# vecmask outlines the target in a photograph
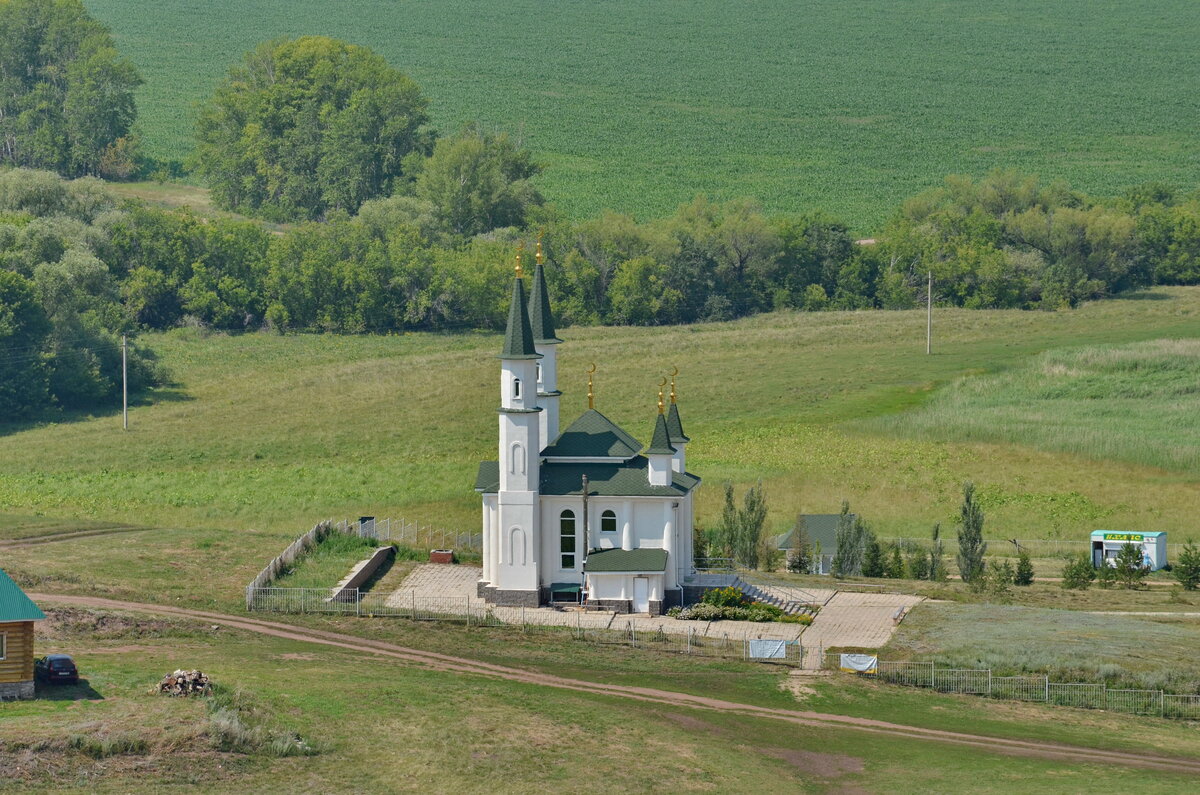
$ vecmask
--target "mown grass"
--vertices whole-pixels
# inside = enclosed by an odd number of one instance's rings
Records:
[[[273,585],[279,587],[312,588],[332,588],[345,576],[356,563],[372,555],[377,545],[374,541],[334,531],[313,549],[299,558],[293,568],[275,581]]]
[[[662,4],[623,0],[598,4],[519,0],[493,6],[457,0],[429,4],[342,1],[333,15],[323,0],[211,0],[205,3],[161,0],[152,15],[136,0],[88,0],[88,9],[113,29],[117,44],[147,79],[137,98],[147,151],[156,158],[183,160],[190,154],[194,104],[207,96],[229,67],[262,40],[319,33],[370,46],[415,79],[430,98],[434,122],[448,131],[473,118],[515,132],[549,168],[540,182],[547,196],[578,218],[607,208],[659,215],[702,192],[718,198],[754,196],[775,212],[822,208],[845,217],[861,232],[874,231],[904,198],[954,172],[981,173],[995,167],[1014,167],[1106,194],[1149,179],[1193,186],[1200,178],[1190,88],[1200,82],[1200,65],[1191,57],[1200,22],[1187,0],[1151,0],[1137,4],[1067,0],[1063,2],[874,2],[733,4],[712,0]]]
[[[73,652],[100,697],[82,701],[40,701],[0,705],[0,751],[11,787],[49,789],[85,783],[89,791],[123,791],[187,785],[202,791],[277,787],[282,780],[320,791],[391,789],[398,780],[418,790],[560,791],[587,788],[599,778],[615,790],[698,789],[724,791],[752,789],[910,791],[915,780],[949,791],[1079,791],[1097,778],[1144,791],[1177,791],[1183,779],[1171,773],[990,755],[985,751],[822,727],[807,727],[733,714],[689,710],[413,667],[394,661],[277,638],[249,637],[235,630],[216,629],[191,638],[144,641],[134,650],[82,633],[59,638],[64,650]],[[1010,715],[967,704],[951,712],[955,699],[925,694],[874,694],[863,682],[819,682],[809,704],[798,704],[780,689],[779,675],[733,674],[766,685],[759,700],[779,706],[861,708],[869,698],[880,701],[875,714],[889,717],[904,709],[955,728],[986,724],[1003,734],[1028,735],[1047,725],[1043,715]],[[321,741],[321,753],[281,758],[265,746],[225,751],[202,700],[165,698],[149,692],[163,671],[200,667],[237,698],[236,710],[292,736]],[[1128,717],[1121,726],[1095,725],[1095,717],[1060,712],[1056,739],[1186,754],[1191,730],[1177,723]],[[126,750],[99,762],[62,742],[71,733],[131,739]],[[647,684],[669,681],[662,672],[639,676]],[[14,764],[35,747],[38,765]],[[468,643],[481,633],[457,632]]]
[[[1046,674],[1058,682],[1107,682],[1110,686],[1157,689],[1178,693],[1200,693],[1200,667],[1193,652],[1200,642],[1200,620],[1164,617],[1160,620],[1011,605],[933,603],[922,603],[912,611],[880,655],[882,659],[930,659],[947,668],[992,668],[995,675]]]
[[[797,513],[832,513],[844,498],[884,536],[926,537],[933,522],[954,525],[963,479],[976,480],[987,514],[986,533],[993,538],[1082,538],[1098,526],[1172,531],[1174,541],[1194,529],[1194,475],[1007,444],[902,438],[863,420],[920,406],[941,385],[967,375],[1019,367],[1032,355],[1064,346],[1194,337],[1200,334],[1200,289],[1157,289],[1154,300],[1113,300],[1062,313],[939,311],[935,355],[924,356],[921,312],[778,313],[731,323],[680,327],[567,329],[559,352],[564,423],[585,407],[584,368],[596,361],[596,406],[644,441],[650,432],[659,373],[678,365],[682,419],[691,438],[688,467],[707,481],[698,493],[698,522],[709,524],[719,515],[722,481],[741,488],[762,478],[767,489],[771,526],[782,532]],[[495,456],[496,334],[414,334],[385,337],[214,335],[182,330],[145,337],[178,382],[133,409],[127,434],[115,414],[10,431],[0,437],[0,511],[181,529],[81,546],[89,559],[111,548],[167,557],[173,567],[189,568],[188,556],[170,550],[212,542],[202,557],[250,576],[293,538],[321,518],[366,515],[401,517],[454,530],[473,530],[478,522],[477,497],[471,488],[478,460]],[[52,572],[74,567],[68,559],[32,547],[8,552],[17,567],[27,560]],[[120,588],[144,575],[120,571]]]
[[[1179,339],[1050,351],[1017,368],[996,375],[963,379],[942,389],[920,409],[878,420],[881,427],[920,439],[963,440],[1019,445],[1106,460],[1117,460],[1195,475],[1200,474],[1200,426],[1194,420],[1200,413],[1200,339]]]

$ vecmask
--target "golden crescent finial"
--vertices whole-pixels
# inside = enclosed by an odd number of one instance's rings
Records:
[[[677,365],[672,367],[671,380],[670,403],[675,404],[676,402],[676,386],[675,379],[679,372]]]
[[[518,244],[515,262],[515,273],[517,278],[519,279],[523,277],[522,261],[522,252],[524,248],[524,244],[523,241]]]
[[[590,368],[586,371],[590,374],[596,372],[596,365],[595,363],[591,363]]]
[[[596,366],[593,361],[587,371],[588,377],[588,390],[587,394],[588,400],[588,409],[594,409],[593,379],[593,375],[596,371]]]
[[[543,258],[542,239],[545,231],[539,230],[537,238],[536,255],[536,263],[540,266],[543,262]]]
[[[672,368],[672,372],[670,374],[671,378],[675,378],[679,373],[678,367],[677,366],[673,366]]]
[[[665,376],[659,384],[658,399],[658,412],[661,416],[664,412],[665,407],[664,402],[664,393],[663,389],[667,382],[667,378]]]
[[[659,385],[661,387],[665,387],[667,384],[668,380],[665,376],[663,378]]]

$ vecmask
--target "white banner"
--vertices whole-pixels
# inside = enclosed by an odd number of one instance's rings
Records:
[[[758,659],[786,659],[786,641],[778,640],[753,639],[748,641],[748,657]]]
[[[840,669],[848,672],[869,673],[873,674],[877,672],[878,664],[878,660],[876,656],[860,654],[840,654]]]

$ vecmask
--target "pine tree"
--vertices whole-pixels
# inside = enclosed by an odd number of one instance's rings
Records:
[[[1190,540],[1184,546],[1179,558],[1174,565],[1172,572],[1183,588],[1190,591],[1200,589],[1200,549]]]
[[[958,534],[959,551],[957,557],[957,563],[963,582],[970,584],[984,573],[984,556],[988,545],[982,539],[984,516],[975,498],[974,484],[968,480],[963,487],[963,502],[961,507]]]
[[[1143,578],[1148,574],[1149,570],[1144,564],[1142,551],[1140,547],[1131,543],[1126,543],[1121,548],[1116,558],[1116,565],[1115,569],[1117,578],[1126,589],[1133,589],[1139,587]]]
[[[1034,572],[1032,562],[1028,552],[1021,550],[1019,556],[1014,579],[1014,583],[1019,586],[1028,586],[1032,584],[1034,579]]]

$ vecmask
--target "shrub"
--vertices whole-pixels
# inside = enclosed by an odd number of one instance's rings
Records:
[[[1006,559],[1002,562],[994,560],[990,561],[987,572],[987,591],[992,597],[1004,600],[1011,596],[1011,586],[1015,578],[1015,574],[1011,563]]]
[[[731,586],[709,590],[704,593],[700,601],[704,604],[722,607],[743,607],[750,603],[743,591]]]
[[[1117,579],[1117,570],[1107,563],[1096,569],[1096,582],[1099,587],[1106,590],[1112,588]]]
[[[1032,584],[1034,579],[1034,572],[1032,562],[1028,552],[1022,550],[1019,554],[1018,562],[1013,580],[1014,584],[1018,586],[1028,586]]]
[[[102,759],[117,755],[132,754],[143,754],[147,752],[148,746],[145,740],[136,736],[127,734],[107,735],[84,735],[76,734],[70,736],[68,740],[68,746],[94,759]]]
[[[892,546],[889,553],[885,555],[884,572],[885,577],[893,579],[903,579],[905,575],[905,567],[901,556],[901,552],[899,546]]]
[[[1096,571],[1089,556],[1085,555],[1067,563],[1062,572],[1062,588],[1069,589],[1086,590],[1096,577]]]
[[[919,548],[909,554],[906,564],[907,575],[909,579],[918,580],[924,580],[928,578],[930,574],[930,559],[923,549]]]

